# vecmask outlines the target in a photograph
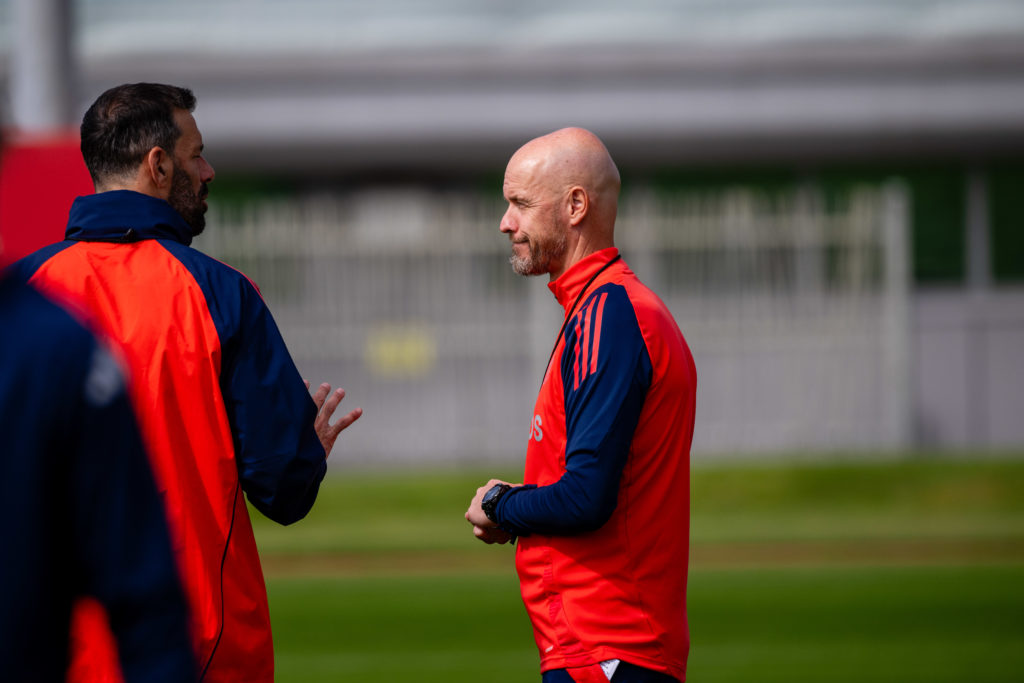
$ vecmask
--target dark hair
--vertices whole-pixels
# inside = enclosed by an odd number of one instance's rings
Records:
[[[193,111],[197,100],[189,88],[150,83],[136,83],[117,86],[104,91],[84,115],[80,131],[82,156],[95,184],[107,178],[127,175],[136,169],[151,148],[158,146],[172,154],[177,140],[181,133],[174,120],[175,110]]]

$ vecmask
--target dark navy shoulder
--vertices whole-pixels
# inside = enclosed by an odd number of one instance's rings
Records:
[[[588,294],[577,309],[576,316],[582,319],[589,318],[594,330],[616,330],[621,334],[625,327],[639,328],[634,303],[628,295],[626,288],[616,283],[605,283]]]
[[[250,289],[258,295],[259,291],[256,286],[244,273],[232,266],[190,246],[184,245],[172,240],[158,240],[162,245],[197,278],[220,284],[230,284]]]
[[[222,340],[230,340],[244,323],[244,318],[262,315],[267,308],[256,285],[242,272],[227,264],[190,247],[172,240],[159,240],[160,244],[165,248],[189,271],[203,292],[212,319]]]
[[[590,305],[604,298],[606,302],[610,302],[614,305],[620,305],[624,304],[632,306],[625,287],[620,284],[613,282],[607,282],[596,288],[591,292],[587,294],[581,305]]]

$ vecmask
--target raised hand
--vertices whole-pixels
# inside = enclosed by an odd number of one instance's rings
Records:
[[[362,408],[357,407],[342,417],[335,424],[330,424],[330,419],[345,395],[345,390],[339,387],[332,394],[330,384],[322,383],[312,397],[318,411],[314,424],[316,432],[323,446],[326,456],[329,456],[339,434],[363,415]],[[310,386],[309,380],[304,380],[307,390]]]

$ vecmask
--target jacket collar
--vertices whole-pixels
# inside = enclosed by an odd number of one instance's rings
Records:
[[[587,256],[574,264],[555,280],[549,283],[548,287],[562,306],[566,309],[573,304],[582,289],[596,272],[618,255],[618,248],[610,247],[596,252]]]
[[[115,190],[76,198],[70,210],[65,239],[83,241],[132,242],[148,239],[167,239],[190,245],[193,237],[192,230],[181,215],[164,200],[130,190]]]

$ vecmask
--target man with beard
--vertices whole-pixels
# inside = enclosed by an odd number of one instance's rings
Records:
[[[493,479],[477,490],[465,515],[478,539],[490,544],[517,540],[516,563],[523,599],[531,620],[545,683],[664,683],[684,680],[690,640],[686,612],[689,512],[689,453],[694,424],[696,372],[688,346],[667,307],[629,270],[614,245],[613,235],[620,184],[619,174],[603,143],[589,131],[570,127],[536,139],[519,148],[507,165],[503,190],[509,206],[499,226],[512,242],[511,266],[521,275],[549,275],[549,288],[566,310],[532,415],[523,485]]]
[[[89,311],[124,354],[131,376],[131,394],[165,507],[177,564],[190,603],[193,644],[202,681],[273,681],[273,654],[266,591],[243,493],[258,510],[279,523],[289,524],[303,518],[312,506],[337,434],[362,415],[356,408],[332,425],[329,420],[345,394],[323,383],[311,398],[256,287],[241,273],[189,247],[205,226],[206,196],[215,172],[203,157],[203,141],[192,114],[196,101],[190,90],[167,85],[142,83],[117,86],[102,94],[85,114],[81,128],[81,150],[98,193],[76,199],[71,209],[65,239],[16,263],[18,273],[42,290]],[[116,658],[100,609],[91,603],[79,610],[73,623],[71,681],[118,680]]]

